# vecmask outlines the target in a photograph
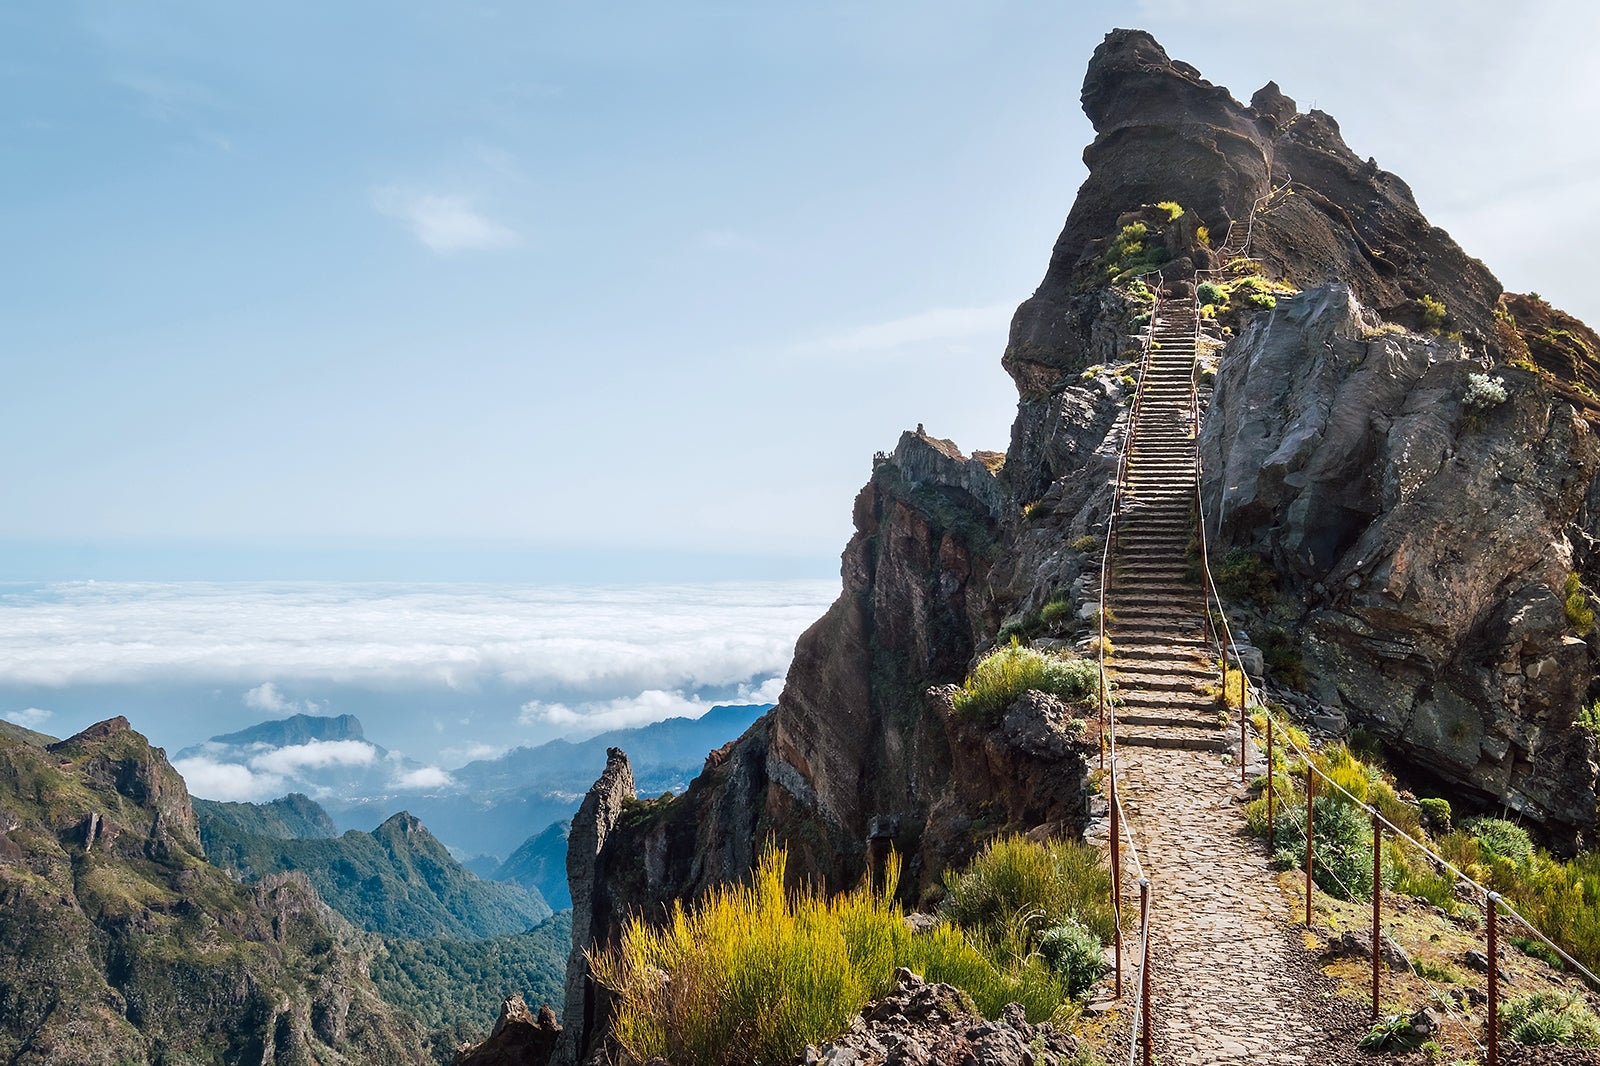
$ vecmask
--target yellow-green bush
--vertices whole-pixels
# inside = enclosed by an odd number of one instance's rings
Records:
[[[1092,661],[1078,659],[1064,659],[1022,646],[1013,638],[1012,643],[993,652],[978,662],[954,696],[954,707],[958,713],[985,716],[996,716],[1026,691],[1033,690],[1049,693],[1070,701],[1086,700],[1095,694],[1098,681],[1098,669]]]
[[[770,848],[760,859],[751,884],[718,887],[690,909],[677,901],[667,925],[658,928],[636,917],[627,923],[616,946],[589,956],[597,981],[618,997],[613,1036],[639,1062],[657,1057],[706,1065],[791,1063],[798,1048],[837,1036],[866,1002],[891,990],[895,968],[905,966],[933,981],[947,982],[969,994],[979,1012],[995,1017],[1007,1002],[1021,1002],[1031,1022],[1055,1017],[1065,998],[1064,982],[1035,951],[1026,958],[997,960],[983,949],[983,938],[947,922],[924,934],[912,934],[894,900],[899,874],[898,858],[891,857],[883,886],[869,884],[830,899],[813,890],[785,892],[786,851]]]
[[[1073,920],[1085,926],[1108,943],[1114,933],[1110,875],[1096,850],[1068,840],[1041,844],[1016,835],[995,840],[962,872],[946,871],[947,893],[940,913],[989,943],[1001,943],[1015,932],[1009,925],[1016,915],[1036,915],[1037,932]]]

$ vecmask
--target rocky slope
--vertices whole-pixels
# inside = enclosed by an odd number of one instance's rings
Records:
[[[0,1062],[86,1066],[156,1063],[421,1063],[420,1032],[380,1000],[366,974],[360,936],[322,904],[304,877],[283,874],[243,887],[204,859],[197,822],[183,783],[162,755],[118,717],[46,748],[0,735]]]
[[[716,752],[683,797],[641,804],[619,752],[574,823],[569,861],[576,912],[563,1061],[577,1061],[605,1008],[584,983],[580,949],[613,935],[621,916],[744,874],[764,839],[785,841],[801,875],[850,884],[890,842],[906,855],[913,894],[996,829],[1071,832],[1083,824],[1083,759],[1059,706],[1018,704],[992,725],[952,715],[947,690],[1000,635],[1061,642],[1083,634],[1086,586],[1104,524],[1131,382],[1123,368],[1138,352],[1139,286],[1111,282],[1139,244],[1138,271],[1159,268],[1170,296],[1188,300],[1195,280],[1260,275],[1276,292],[1220,317],[1207,346],[1221,367],[1203,429],[1207,519],[1216,560],[1235,548],[1265,584],[1259,599],[1233,606],[1277,635],[1277,680],[1302,686],[1293,699],[1327,723],[1358,723],[1447,793],[1513,805],[1558,844],[1579,845],[1595,826],[1595,738],[1574,724],[1595,672],[1593,636],[1579,631],[1588,593],[1568,588],[1569,572],[1596,581],[1600,455],[1589,422],[1598,367],[1590,333],[1533,298],[1506,296],[1492,274],[1423,217],[1404,182],[1347,148],[1332,117],[1298,108],[1271,82],[1244,105],[1138,31],[1114,31],[1094,53],[1082,97],[1097,134],[1084,156],[1090,170],[1036,293],[1018,308],[1002,363],[1018,385],[1019,408],[1001,470],[918,430],[879,458],[855,505],[855,533],[843,555],[843,595],[801,639],[779,705],[734,743]],[[1251,262],[1222,262],[1216,252],[1232,221],[1251,234]],[[1506,400],[1469,389],[1487,366],[1504,382]]]

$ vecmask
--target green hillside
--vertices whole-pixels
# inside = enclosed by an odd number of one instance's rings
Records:
[[[199,810],[206,853],[215,864],[235,870],[246,882],[289,870],[303,873],[327,903],[356,926],[387,936],[413,939],[439,937],[469,940],[527,931],[550,917],[553,911],[536,890],[505,883],[481,881],[458,864],[439,841],[416,819],[402,811],[368,834],[353,830],[334,838],[291,839],[240,829],[241,821],[263,824],[275,816],[215,815],[208,804]]]

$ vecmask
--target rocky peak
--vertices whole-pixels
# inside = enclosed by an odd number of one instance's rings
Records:
[[[47,751],[68,761],[98,788],[114,790],[139,811],[138,824],[114,825],[103,831],[115,836],[124,829],[136,831],[122,838],[131,847],[138,840],[152,858],[161,858],[174,847],[197,857],[203,854],[197,819],[182,777],[169,764],[162,749],[152,747],[143,735],[133,730],[125,717],[118,716],[93,725],[71,737],[48,747]],[[129,819],[131,812],[119,816]]]
[[[568,963],[564,1010],[564,1035],[557,1049],[556,1062],[573,1063],[580,1062],[600,1008],[599,992],[590,977],[584,951],[595,941],[606,942],[623,917],[606,890],[606,841],[622,816],[625,804],[636,799],[635,781],[628,758],[621,748],[612,747],[607,750],[607,767],[589,790],[572,821],[568,842],[567,864],[569,885],[573,903],[572,948]]]

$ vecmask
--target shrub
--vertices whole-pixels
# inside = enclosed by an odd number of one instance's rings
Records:
[[[1104,945],[1100,938],[1080,923],[1070,920],[1064,923],[1046,929],[1039,939],[1038,953],[1063,983],[1069,997],[1078,998],[1094,984],[1104,972],[1102,952]]]
[[[924,935],[913,935],[893,899],[899,875],[898,859],[892,857],[882,890],[870,884],[828,900],[814,890],[785,893],[786,853],[769,849],[760,859],[751,884],[718,886],[691,909],[676,901],[668,924],[657,929],[637,917],[627,923],[616,946],[589,956],[597,981],[619,998],[612,1034],[640,1062],[658,1056],[674,1061],[713,1064],[790,1062],[796,1048],[836,1036],[867,1001],[890,990],[895,967],[902,965],[967,991],[980,1011],[993,1017],[1011,1000],[1022,1003],[1030,1020],[1046,1020],[1059,1008],[1065,987],[1040,959],[1010,967],[998,966],[958,929],[945,924]]]
[[[1350,752],[1347,746],[1341,743],[1328,746],[1314,756],[1318,765],[1332,781],[1350,795],[1357,804],[1365,803],[1368,799],[1370,782],[1368,768]],[[1351,803],[1351,799],[1337,791],[1333,791],[1328,798],[1340,803]]]
[[[1525,1044],[1559,1044],[1584,1047],[1600,1047],[1600,1020],[1589,1010],[1581,995],[1573,992],[1549,991],[1532,993],[1512,999],[1502,1006],[1500,1016],[1502,1028],[1515,1041]]]
[[[1341,900],[1370,899],[1372,890],[1372,840],[1367,816],[1363,810],[1346,802],[1341,802],[1320,794],[1314,801],[1314,854],[1313,881],[1322,890]],[[1305,868],[1305,804],[1301,801],[1285,807],[1275,829],[1275,863],[1292,867]],[[1398,872],[1390,864],[1384,864],[1384,882],[1390,884]]]
[[[1481,373],[1469,373],[1467,386],[1462,399],[1463,406],[1471,410],[1485,410],[1504,402],[1507,398],[1504,379]]]
[[[1278,575],[1257,555],[1241,548],[1232,548],[1214,574],[1215,584],[1219,593],[1227,599],[1252,602],[1260,606],[1269,606],[1276,597]]]
[[[1533,852],[1532,842],[1527,831],[1507,820],[1496,818],[1477,818],[1463,824],[1479,847],[1491,856],[1515,861],[1530,857]]]
[[[1424,294],[1419,301],[1419,305],[1421,313],[1421,323],[1424,331],[1437,335],[1442,332],[1446,321],[1447,313],[1445,304],[1429,295]]]
[[[1109,942],[1114,932],[1110,874],[1093,848],[1067,840],[1040,844],[1016,835],[995,840],[961,872],[945,871],[947,893],[940,914],[989,943],[1002,942],[1015,931],[1007,926],[1015,915],[1035,915],[1041,931],[1074,922],[1086,928],[1103,943]]]
[[[1086,534],[1073,540],[1070,546],[1072,550],[1082,555],[1091,556],[1100,553],[1102,547],[1102,543],[1099,538],[1091,534]]]
[[[1198,302],[1202,305],[1208,305],[1225,306],[1228,301],[1228,293],[1224,288],[1214,283],[1208,281],[1198,284],[1197,293]]]
[[[1596,701],[1580,707],[1577,719],[1575,724],[1584,728],[1600,737],[1600,701]]]
[[[954,696],[955,710],[959,713],[995,717],[1026,691],[1033,690],[1052,694],[1070,701],[1084,700],[1095,693],[1098,682],[1098,669],[1094,663],[1083,659],[1066,660],[1020,645],[1013,636],[1012,643],[993,652],[979,662]]]
[[[1448,800],[1436,797],[1424,797],[1418,801],[1423,822],[1430,831],[1438,833],[1447,833],[1451,830],[1452,808]]]
[[[1276,307],[1276,297],[1266,293],[1252,293],[1245,298],[1248,305],[1261,309],[1270,310]]]
[[[1051,599],[1041,609],[1039,613],[1039,619],[1044,626],[1050,629],[1055,629],[1071,619],[1072,615],[1071,603],[1068,597],[1062,595]]]
[[[1158,209],[1165,211],[1168,217],[1168,221],[1173,221],[1184,215],[1184,209],[1177,203],[1173,201],[1162,201],[1156,205]]]
[[[1593,630],[1595,620],[1594,613],[1589,606],[1587,596],[1583,588],[1580,576],[1576,573],[1569,573],[1564,586],[1564,607],[1569,622],[1580,636]]]

